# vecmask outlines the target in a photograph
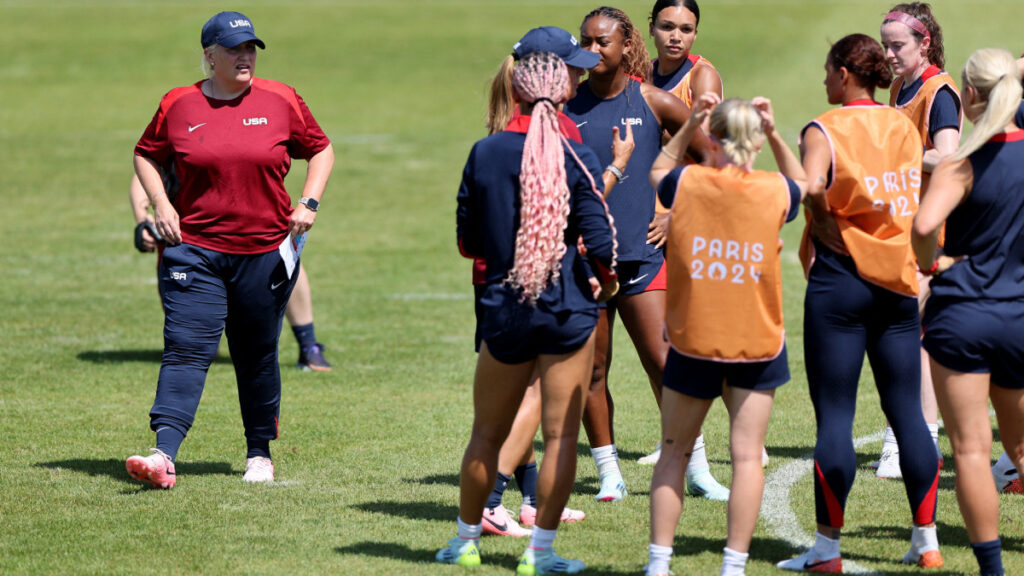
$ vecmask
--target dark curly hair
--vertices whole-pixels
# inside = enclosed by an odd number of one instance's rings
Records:
[[[866,87],[888,89],[893,81],[893,74],[883,48],[877,40],[864,34],[851,34],[833,44],[828,54],[827,60],[834,70],[838,70],[842,67],[846,68],[848,72],[857,78],[859,84]]]
[[[583,20],[582,25],[585,25],[588,20],[596,16],[606,17],[617,21],[624,40],[631,43],[631,51],[625,55],[624,64],[625,73],[645,81],[649,80],[650,66],[650,56],[641,33],[622,10],[606,6],[602,6],[588,13]]]

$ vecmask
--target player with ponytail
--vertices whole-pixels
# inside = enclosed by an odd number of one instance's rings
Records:
[[[1010,52],[983,48],[970,56],[962,73],[964,112],[975,128],[955,153],[938,165],[913,223],[913,246],[921,268],[933,277],[923,319],[924,346],[930,355],[936,393],[956,462],[956,495],[982,576],[1003,576],[999,530],[999,500],[989,465],[992,440],[989,401],[996,412],[1001,439],[1018,470],[1024,465],[1024,350],[1020,336],[1024,328],[1024,300],[1020,288],[1024,275],[1024,181],[1024,131],[1013,121],[1022,100],[1021,75]],[[941,256],[937,249],[938,232],[945,223],[945,244]]]
[[[649,182],[658,189],[660,201],[671,209],[666,258],[668,271],[666,329],[671,345],[664,373],[661,408],[662,448],[651,481],[651,532],[647,576],[668,575],[674,537],[682,510],[685,473],[692,447],[713,400],[721,395],[729,414],[733,477],[728,507],[728,533],[721,572],[722,576],[743,576],[762,498],[764,475],[760,459],[776,388],[789,380],[783,320],[779,229],[797,217],[806,186],[805,170],[775,128],[770,101],[759,97],[750,102],[733,98],[721,103],[718,94],[708,93],[697,99],[693,115],[681,131],[666,145],[652,167]],[[681,166],[686,146],[710,112],[711,143],[709,166]],[[767,137],[781,173],[753,170],[753,162]],[[736,255],[724,262],[699,245],[736,245]]]
[[[922,142],[913,124],[900,112],[873,100],[875,88],[888,88],[893,78],[881,44],[865,34],[851,34],[834,43],[825,61],[827,102],[842,105],[819,116],[801,131],[802,162],[808,177],[807,221],[800,255],[808,281],[804,303],[804,352],[809,390],[818,427],[814,455],[814,485],[817,527],[815,545],[804,554],[778,564],[781,569],[808,572],[842,573],[839,538],[845,522],[845,508],[856,473],[857,458],[852,436],[861,370],[867,353],[882,407],[903,450],[898,453],[913,523],[910,549],[902,560],[928,569],[942,566],[935,525],[939,464],[920,405],[920,323],[917,300],[917,268],[909,242],[916,197],[920,194]],[[874,184],[895,178],[901,180],[896,186],[878,187]]]
[[[617,292],[615,231],[602,195],[597,158],[589,148],[566,139],[558,129],[557,108],[568,96],[568,74],[565,63],[554,53],[538,52],[523,57],[513,72],[514,93],[521,112],[504,130],[475,143],[465,166],[458,196],[457,235],[462,255],[484,259],[485,283],[478,293],[479,356],[473,389],[474,421],[461,469],[458,533],[437,555],[438,562],[472,566],[480,564],[479,540],[487,497],[495,482],[499,451],[516,415],[507,407],[518,406],[536,370],[540,377],[542,423],[545,451],[537,482],[537,518],[530,542],[519,563],[520,574],[579,573],[584,563],[559,557],[553,550],[553,539],[575,478],[576,447],[585,386],[593,359],[593,333],[599,311],[585,271],[584,257],[600,279],[602,299]],[[585,258],[576,247],[581,237],[586,248]]]

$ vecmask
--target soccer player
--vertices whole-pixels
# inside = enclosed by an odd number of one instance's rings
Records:
[[[566,106],[566,113],[578,123],[585,144],[593,148],[604,166],[612,166],[611,145],[614,127],[632,126],[635,149],[625,170],[618,170],[616,188],[607,196],[620,241],[620,273],[623,279],[621,293],[602,309],[597,330],[594,369],[583,419],[600,480],[597,501],[615,502],[628,495],[618,462],[613,426],[614,404],[606,381],[612,358],[612,330],[617,312],[630,336],[659,404],[661,380],[669,347],[664,335],[665,279],[662,246],[667,215],[655,216],[655,193],[647,177],[659,151],[663,128],[674,134],[689,118],[689,108],[676,97],[643,81],[651,69],[642,35],[623,11],[603,6],[586,15],[581,26],[581,45],[602,57]],[[728,490],[712,478],[700,437],[686,475],[691,493],[722,501],[728,500]],[[703,158],[708,146],[706,137],[699,132],[693,136],[690,152],[695,158]]]
[[[721,101],[717,93],[702,94],[688,122],[664,148],[652,167],[650,179],[664,205],[672,207],[667,246],[667,330],[671,343],[662,386],[662,453],[655,466],[651,484],[651,533],[647,576],[668,575],[675,533],[682,510],[685,470],[690,450],[714,398],[721,395],[729,413],[733,478],[728,507],[728,533],[721,572],[722,576],[742,576],[761,504],[764,480],[761,455],[776,387],[790,380],[783,325],[779,229],[797,216],[806,186],[805,170],[775,128],[770,101],[763,98]],[[712,110],[709,126],[711,137],[710,166],[680,166],[690,139]],[[755,171],[752,166],[766,136],[782,174]]]
[[[957,88],[949,74],[942,70],[944,63],[944,51],[942,31],[928,4],[919,2],[895,5],[886,16],[881,27],[881,39],[896,78],[891,88],[889,104],[906,114],[917,127],[925,147],[921,192],[927,189],[928,176],[941,159],[955,152],[959,143],[962,120],[962,106]],[[922,347],[921,354],[921,400],[924,416],[941,461],[941,454],[938,450],[938,411],[926,353]],[[876,473],[879,478],[900,478],[898,448],[891,426],[886,428],[883,446]],[[927,276],[918,276],[921,287],[919,302],[921,308],[929,295]]]
[[[537,521],[517,570],[521,574],[580,573],[583,562],[561,558],[553,550],[553,540],[575,477],[576,451],[584,387],[592,362],[597,306],[576,242],[582,237],[589,261],[600,279],[602,297],[611,297],[618,288],[615,267],[615,233],[595,176],[601,171],[592,150],[566,139],[558,128],[557,107],[567,99],[569,75],[564,62],[552,52],[536,52],[523,58],[512,73],[521,115],[503,131],[476,142],[467,160],[458,196],[457,229],[461,253],[485,259],[487,283],[479,296],[478,334],[481,340],[473,392],[474,420],[460,475],[460,502],[457,534],[436,556],[437,561],[468,566],[480,565],[479,539],[483,511],[496,474],[498,453],[516,414],[507,407],[518,405],[536,370],[540,374],[545,455],[539,473]]]
[[[883,409],[902,447],[900,462],[912,515],[911,547],[902,561],[929,568],[943,565],[934,524],[939,464],[920,406],[920,351],[917,269],[910,246],[910,229],[920,185],[923,144],[913,124],[900,112],[873,100],[875,88],[888,88],[893,76],[881,45],[869,36],[854,33],[833,44],[825,63],[827,102],[843,106],[824,113],[803,129],[801,147],[808,184],[808,222],[799,254],[808,277],[804,308],[804,344],[808,383],[817,423],[814,484],[817,523],[816,542],[805,554],[778,564],[779,568],[796,571],[837,573],[843,571],[839,547],[846,502],[855,476],[857,463],[852,434],[859,379],[866,352],[869,359]]]
[[[996,411],[1001,438],[1019,469],[1024,465],[1024,383],[1024,298],[1020,289],[1024,276],[1024,247],[1019,240],[1024,232],[1024,132],[1013,120],[1021,105],[1021,78],[1010,52],[986,48],[970,55],[962,75],[964,111],[975,127],[956,152],[936,168],[913,225],[913,246],[921,267],[933,277],[923,323],[925,327],[924,345],[930,355],[937,396],[955,457],[957,497],[981,576],[1002,576],[998,496],[989,466],[992,440],[988,401]],[[944,256],[936,250],[939,232],[945,222]]]
[[[215,357],[222,333],[226,333],[236,374],[247,447],[244,481],[271,482],[275,477],[269,442],[278,436],[281,389],[278,348],[282,317],[297,276],[297,239],[313,226],[334,159],[332,145],[294,89],[281,83],[256,77],[257,48],[266,48],[247,16],[236,12],[221,12],[209,19],[202,29],[203,66],[209,69],[209,78],[168,92],[135,148],[135,170],[153,207],[156,232],[167,241],[159,270],[163,291],[165,345],[154,404],[150,412],[150,428],[156,432],[156,448],[149,457],[131,456],[125,464],[132,477],[163,490],[176,485],[174,461],[180,446],[193,423],[209,366]],[[300,203],[293,208],[284,183],[292,158],[304,158],[309,164]],[[161,169],[171,157],[181,184],[176,203],[170,203],[161,176]]]

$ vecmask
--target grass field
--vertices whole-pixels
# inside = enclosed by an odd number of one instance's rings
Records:
[[[199,574],[460,574],[460,569],[433,564],[434,551],[454,533],[459,463],[471,423],[472,315],[469,264],[458,256],[454,240],[455,190],[469,146],[482,135],[486,87],[499,62],[528,28],[552,23],[574,31],[595,2],[534,0],[250,1],[226,5],[192,1],[0,0],[0,407],[0,574],[113,574],[149,572]],[[338,161],[304,260],[313,282],[318,332],[337,368],[317,376],[292,369],[297,350],[289,333],[282,338],[282,435],[273,447],[279,482],[271,486],[243,486],[244,445],[231,365],[224,353],[211,369],[195,426],[179,454],[179,486],[169,493],[143,489],[124,473],[124,459],[154,444],[147,425],[163,344],[152,257],[133,251],[127,192],[132,148],[165,91],[199,79],[199,28],[220,9],[239,9],[250,16],[269,49],[259,55],[257,74],[296,86],[334,143]],[[697,49],[719,66],[728,95],[772,97],[782,132],[794,145],[800,126],[827,108],[821,81],[828,43],[854,31],[873,35],[890,4],[881,0],[789,1],[705,0]],[[587,511],[587,521],[561,530],[558,550],[588,562],[588,574],[636,574],[646,561],[649,469],[635,463],[658,437],[657,416],[642,370],[620,325],[616,333],[617,359],[610,378],[617,405],[617,435],[630,497],[615,506],[594,503],[598,480],[584,440],[572,506]],[[785,230],[786,311],[793,382],[780,390],[768,438],[771,512],[758,527],[748,574],[775,574],[774,562],[794,555],[813,530],[813,493],[806,456],[814,449],[814,422],[803,369],[801,315],[804,282],[795,255],[800,223]],[[870,375],[865,371],[856,426],[861,466],[847,512],[844,557],[865,573],[916,573],[898,563],[909,538],[909,516],[902,485],[875,479],[866,464],[878,454],[883,421]],[[956,75],[972,49],[993,45],[1021,52],[1020,1],[936,0],[933,4],[946,33],[947,68]],[[725,505],[688,498],[676,541],[676,574],[717,574],[725,534]],[[955,498],[948,442],[942,438],[947,457],[940,488],[938,522],[947,567],[934,575],[976,572]],[[1024,499],[1002,497],[1002,530],[1008,574],[1024,573]],[[714,474],[729,481],[725,411],[716,404],[705,428]],[[511,571],[526,541],[486,538],[482,575]],[[630,0],[619,4],[644,28],[651,3]],[[288,186],[297,193],[305,168],[296,164]],[[518,494],[510,488],[505,503],[518,507]]]

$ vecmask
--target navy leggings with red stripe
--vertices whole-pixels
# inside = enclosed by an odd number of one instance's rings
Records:
[[[859,379],[865,353],[870,363],[882,406],[900,446],[900,465],[915,525],[934,523],[939,460],[923,416],[920,399],[920,333],[917,300],[888,290],[861,279],[852,258],[836,254],[816,243],[817,257],[810,271],[805,301],[804,344],[808,382],[817,422],[817,440],[815,448],[815,494],[817,523],[836,528],[843,527],[845,505],[855,477],[857,462],[853,441],[853,427]]]

